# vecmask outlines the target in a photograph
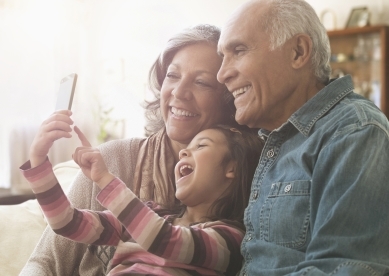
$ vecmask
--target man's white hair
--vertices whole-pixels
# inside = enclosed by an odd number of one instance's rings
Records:
[[[313,46],[312,49],[312,65],[314,69],[315,76],[322,82],[325,83],[330,79],[331,69],[329,62],[331,53],[328,35],[324,26],[323,26],[314,10],[305,0],[263,0],[267,5],[267,10],[263,17],[260,20],[263,30],[270,36],[271,50],[274,50],[283,45],[289,39],[295,35],[301,33],[307,34],[311,38]]]

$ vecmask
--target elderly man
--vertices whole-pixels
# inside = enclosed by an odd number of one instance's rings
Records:
[[[245,214],[246,235],[241,248],[245,261],[241,275],[383,275],[389,272],[389,186],[387,178],[389,174],[389,124],[387,119],[373,103],[353,92],[352,78],[348,76],[334,80],[329,80],[330,70],[329,62],[330,52],[329,41],[325,30],[311,6],[302,0],[264,0],[247,2],[234,13],[223,28],[218,48],[223,60],[217,79],[226,85],[235,98],[236,120],[241,124],[260,129],[259,134],[266,142],[252,185],[251,198]]]

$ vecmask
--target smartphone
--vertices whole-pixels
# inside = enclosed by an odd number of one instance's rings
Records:
[[[61,79],[60,84],[57,100],[55,110],[70,110],[71,108],[74,94],[77,80],[77,74],[73,73],[72,73]]]

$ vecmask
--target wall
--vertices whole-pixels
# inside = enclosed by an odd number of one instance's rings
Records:
[[[100,111],[114,108],[109,115],[111,119],[119,122],[118,127],[112,127],[111,131],[119,137],[143,136],[143,112],[139,104],[145,96],[148,70],[169,37],[183,28],[200,23],[208,23],[220,26],[236,6],[236,1],[215,0],[211,1],[203,0],[190,1],[170,0],[157,0],[137,1],[115,0],[0,0],[0,90],[2,98],[0,102],[0,187],[23,182],[17,169],[28,157],[28,151],[33,138],[40,124],[53,112],[60,79],[69,73],[76,72],[79,76],[73,106],[73,120],[83,130],[94,145],[101,143],[97,139],[101,123],[99,119]],[[79,143],[74,136],[71,140],[56,141],[51,152],[51,160],[54,164],[70,159],[72,151]],[[15,160],[11,165],[10,159]]]
[[[99,142],[97,138],[99,130],[99,107],[105,110],[115,108],[109,115],[120,123],[113,132],[120,137],[142,136],[144,122],[139,104],[145,96],[148,70],[169,37],[183,28],[200,23],[208,23],[221,26],[236,7],[246,1],[242,0],[153,0],[137,1],[115,0],[0,0],[0,90],[2,97],[0,104],[0,186],[9,184],[8,171],[11,166],[18,175],[16,164],[9,164],[9,154],[18,160],[25,160],[33,135],[43,120],[47,118],[53,111],[60,78],[75,71],[79,76],[73,108],[74,113],[73,118],[96,146]],[[318,14],[329,7],[336,13],[338,29],[343,27],[352,8],[366,5],[372,10],[372,24],[385,21],[389,25],[389,0],[307,0],[315,9]],[[56,163],[69,159],[72,150],[80,143],[73,137],[70,141],[56,141],[52,160]]]
[[[389,0],[341,0],[343,1],[335,0],[328,0],[324,1],[320,0],[307,0],[308,4],[309,2],[315,10],[318,15],[320,16],[322,12],[328,9],[332,10],[336,14],[337,24],[336,28],[341,29],[345,27],[348,17],[350,13],[353,8],[367,6],[371,13],[371,24],[385,24],[389,25]]]

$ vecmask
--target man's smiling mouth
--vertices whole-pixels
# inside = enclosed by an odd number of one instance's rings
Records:
[[[249,86],[251,85],[247,86],[237,89],[234,91],[232,93],[234,97],[235,98],[240,95],[246,92],[251,86]]]

